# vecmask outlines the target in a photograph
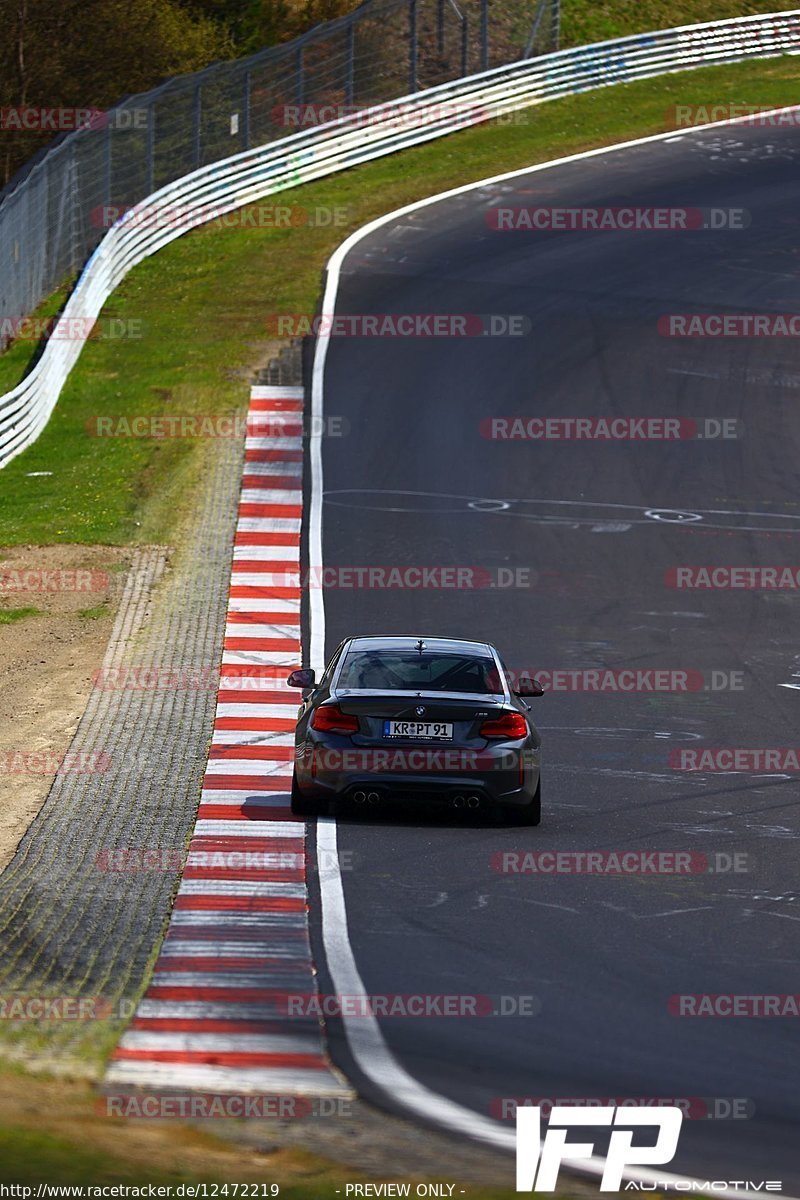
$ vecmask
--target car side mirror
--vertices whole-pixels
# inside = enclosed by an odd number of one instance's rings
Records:
[[[517,687],[513,690],[513,694],[520,697],[542,697],[545,691],[539,681],[528,677],[520,679]]]
[[[312,688],[316,685],[315,671],[312,669],[296,669],[291,672],[287,679],[287,686],[304,689]]]

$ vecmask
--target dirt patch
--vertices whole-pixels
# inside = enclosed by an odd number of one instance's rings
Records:
[[[55,1081],[3,1072],[0,1076],[0,1126],[46,1132],[85,1150],[113,1156],[115,1160],[145,1169],[148,1174],[212,1176],[246,1182],[262,1180],[271,1171],[279,1170],[281,1180],[312,1178],[324,1173],[324,1164],[311,1163],[293,1149],[267,1155],[251,1147],[228,1146],[212,1135],[177,1121],[125,1120],[98,1115],[102,1101],[82,1084],[63,1080]]]
[[[232,1182],[271,1181],[288,1188],[299,1186],[299,1194],[308,1197],[333,1196],[345,1181],[372,1178],[447,1177],[490,1187],[511,1176],[510,1160],[451,1140],[358,1105],[355,1120],[317,1119],[265,1122],[232,1120],[201,1123],[203,1127],[177,1120],[133,1120],[102,1115],[103,1099],[80,1083],[0,1072],[0,1127],[19,1132],[27,1130],[58,1138],[85,1153],[112,1156],[118,1165],[119,1178],[128,1177],[124,1169],[167,1180],[177,1173],[184,1177],[215,1178]],[[41,1173],[51,1184],[59,1181],[43,1162]],[[12,1163],[5,1169],[4,1178],[15,1178]],[[319,1126],[332,1126],[321,1139]],[[100,1178],[85,1178],[82,1183],[99,1183]]]
[[[58,763],[67,751],[90,692],[93,673],[99,668],[105,653],[131,557],[130,549],[68,545],[0,547],[0,871],[8,864],[28,826],[39,811],[49,791]],[[91,769],[94,764],[66,759],[71,769]]]
[[[61,1139],[79,1151],[112,1156],[117,1166],[111,1181],[127,1180],[131,1174],[172,1181],[175,1173],[192,1178],[214,1178],[230,1182],[276,1182],[296,1199],[343,1196],[345,1182],[363,1180],[458,1180],[453,1196],[472,1195],[475,1200],[497,1200],[513,1196],[513,1158],[374,1109],[363,1101],[353,1101],[350,1117],[313,1117],[293,1121],[221,1120],[193,1124],[178,1120],[134,1120],[103,1115],[103,1098],[83,1083],[62,1079],[56,1081],[0,1069],[0,1130],[13,1129],[20,1144],[25,1130]],[[592,1181],[576,1178],[567,1180],[566,1171],[562,1182],[569,1187],[554,1199],[588,1200],[597,1194]],[[38,1170],[26,1176],[26,1182],[40,1178],[57,1184],[59,1174],[40,1150]],[[105,1183],[108,1171],[96,1170],[81,1183]],[[14,1162],[6,1165],[5,1179],[15,1179]]]

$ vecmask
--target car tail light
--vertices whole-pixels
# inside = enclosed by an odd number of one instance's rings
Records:
[[[479,731],[481,736],[491,738],[519,739],[527,736],[528,730],[527,722],[520,713],[507,712],[498,717],[483,722]]]
[[[337,704],[329,704],[321,706],[315,710],[310,723],[312,728],[319,731],[340,733],[347,734],[359,732],[359,722],[357,716],[344,713]]]

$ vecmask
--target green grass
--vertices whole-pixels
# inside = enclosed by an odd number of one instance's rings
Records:
[[[136,1186],[176,1184],[182,1182],[235,1182],[236,1164],[235,1150],[227,1167],[227,1178],[210,1171],[185,1166],[175,1167],[155,1167],[139,1149],[127,1154],[124,1142],[120,1154],[111,1154],[72,1139],[20,1126],[0,1126],[0,1157],[3,1181],[27,1187],[42,1182],[47,1184],[94,1186],[127,1184]],[[337,1181],[328,1164],[305,1156],[308,1161],[305,1173],[315,1180],[311,1187],[298,1184],[281,1187],[281,1195],[296,1200],[314,1200],[324,1192],[334,1195]],[[216,1147],[216,1139],[199,1134],[187,1136],[181,1127],[182,1138],[190,1161],[193,1141]],[[262,1178],[264,1183],[281,1181],[271,1176],[269,1159],[264,1155]],[[292,1174],[303,1173],[297,1164],[292,1163]],[[246,1174],[252,1181],[253,1169],[251,1164]],[[220,1141],[219,1150],[228,1149]]]
[[[175,1132],[181,1139],[187,1164],[191,1164],[193,1146],[226,1152],[226,1163],[220,1170],[194,1169],[189,1165],[155,1167],[141,1147],[126,1155],[124,1142],[118,1154],[110,1154],[85,1143],[22,1126],[0,1126],[0,1160],[2,1164],[2,1183],[34,1188],[39,1183],[66,1186],[98,1187],[126,1184],[137,1187],[199,1183],[239,1184],[248,1183],[262,1185],[267,1196],[270,1184],[278,1184],[282,1200],[333,1200],[344,1195],[344,1183],[366,1180],[364,1174],[350,1167],[319,1158],[302,1150],[263,1151],[257,1156],[249,1146],[241,1152],[247,1164],[245,1169],[237,1168],[237,1151],[210,1135],[187,1130],[175,1122]],[[455,1195],[464,1194],[464,1200],[513,1200],[517,1195],[510,1184],[506,1187],[485,1187],[464,1185],[463,1189],[456,1188]],[[370,1180],[399,1178],[398,1174],[390,1172],[370,1173]],[[417,1179],[405,1175],[402,1181],[411,1184],[411,1196]],[[558,1193],[553,1200],[564,1200],[564,1193]],[[454,1178],[451,1171],[446,1173],[448,1180]]]
[[[41,611],[35,607],[21,607],[8,609],[0,608],[0,625],[8,625],[36,616],[41,615]]]
[[[145,1164],[138,1164],[78,1145],[72,1141],[43,1132],[15,1126],[2,1126],[0,1130],[0,1159],[3,1163],[3,1181],[22,1185],[31,1185],[42,1181],[51,1183],[80,1185],[93,1184],[177,1182],[188,1177],[182,1173],[155,1172]]]
[[[242,1183],[277,1184],[283,1200],[333,1200],[344,1195],[344,1183],[387,1179],[411,1183],[411,1195],[420,1175],[406,1171],[387,1154],[385,1168],[371,1169],[368,1176],[351,1164],[349,1117],[342,1117],[337,1136],[322,1138],[319,1152],[297,1143],[285,1136],[282,1122],[271,1130],[266,1121],[253,1141],[241,1140],[245,1120],[188,1123],[180,1120],[129,1119],[106,1116],[100,1094],[84,1082],[29,1073],[21,1066],[0,1061],[0,1108],[15,1115],[0,1120],[0,1183],[28,1187],[40,1184],[85,1186],[177,1184],[181,1182],[238,1183]],[[454,1194],[468,1200],[514,1200],[513,1171],[511,1163],[494,1185],[459,1184]],[[389,1126],[375,1148],[388,1148]],[[456,1182],[459,1177],[452,1164],[444,1176]],[[312,1135],[313,1118],[303,1132]],[[553,1200],[565,1200],[561,1192]]]
[[[90,436],[86,427],[99,416],[157,416],[161,414],[229,414],[246,408],[251,370],[268,356],[267,314],[315,311],[325,259],[347,234],[381,213],[447,188],[559,156],[668,128],[671,105],[734,102],[778,107],[796,100],[798,59],[789,57],[693,71],[590,92],[525,110],[525,124],[480,126],[277,195],[276,204],[343,210],[347,219],[337,226],[231,229],[210,225],[181,238],[135,269],[112,297],[103,316],[139,323],[143,336],[124,340],[92,340],[86,347],[41,438],[0,473],[0,544],[71,542],[89,544],[176,543],[216,446],[212,439],[149,440]],[[0,358],[0,394],[20,379],[36,347],[20,342]],[[43,305],[43,312],[54,312],[64,294]],[[33,477],[35,471],[52,471],[52,475]]]
[[[139,1186],[205,1182],[223,1184],[243,1181],[237,1177],[237,1152],[212,1136],[189,1130],[175,1122],[169,1122],[179,1135],[188,1165],[192,1163],[194,1145],[226,1153],[226,1164],[219,1172],[190,1165],[155,1166],[142,1149],[121,1143],[119,1153],[109,1153],[84,1142],[23,1126],[0,1126],[0,1161],[2,1165],[2,1182],[32,1187],[40,1183],[79,1186],[128,1185]],[[325,1195],[333,1199],[345,1173],[349,1179],[354,1173],[303,1152],[296,1152],[273,1163],[269,1154],[261,1154],[262,1166],[256,1175],[251,1151],[249,1151],[245,1182],[279,1183],[283,1200],[316,1200]],[[498,1191],[491,1195],[471,1193],[471,1200],[498,1200],[513,1193]]]
[[[104,602],[94,607],[79,610],[79,616],[85,620],[98,620],[109,616],[111,612],[110,606]]]
[[[562,0],[561,29],[561,47],[574,46],[638,33],[690,24],[795,8],[795,4],[754,3],[749,0],[651,0]]]

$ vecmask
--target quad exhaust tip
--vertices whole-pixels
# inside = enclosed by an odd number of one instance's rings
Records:
[[[481,807],[483,803],[482,796],[475,794],[467,795],[457,794],[450,799],[450,807],[476,809]],[[353,793],[353,799],[356,804],[368,803],[374,805],[380,803],[382,799],[381,793],[374,791],[366,792],[362,790],[358,790]]]
[[[482,806],[483,801],[481,796],[476,794],[465,796],[461,794],[456,794],[450,801],[450,805],[454,808],[461,808],[466,807],[472,809],[476,809]]]

